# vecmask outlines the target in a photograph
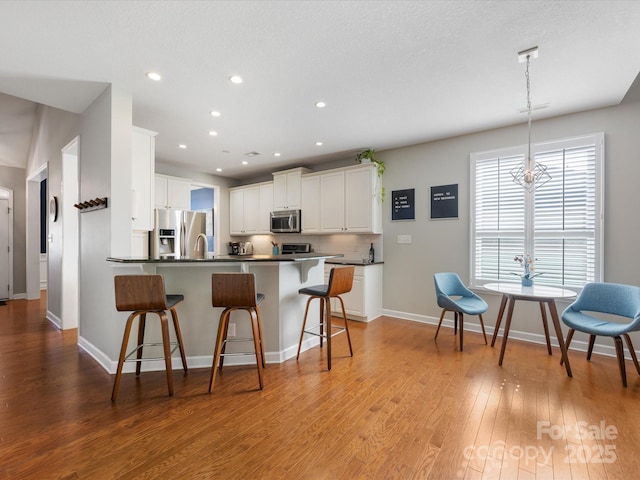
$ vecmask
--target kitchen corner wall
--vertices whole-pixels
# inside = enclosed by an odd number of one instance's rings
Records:
[[[441,312],[436,303],[432,274],[442,271],[455,271],[468,283],[470,272],[470,242],[469,213],[470,153],[525,144],[527,137],[526,123],[413,146],[377,152],[377,156],[387,164],[383,182],[389,200],[393,190],[415,189],[415,221],[391,221],[390,200],[385,201],[383,212],[385,258],[383,307],[386,312],[418,320],[437,321]],[[640,101],[608,108],[534,121],[532,131],[534,143],[598,132],[605,132],[605,236],[604,267],[605,281],[640,285],[640,257],[637,253],[637,239],[640,235],[640,217],[635,211],[637,204],[637,181],[640,173]],[[429,220],[430,187],[458,183],[459,201],[459,219]],[[541,333],[539,308],[532,301],[517,305],[513,329]],[[484,319],[490,327],[495,323],[500,297],[494,295],[482,294],[491,306]],[[411,235],[412,244],[398,244],[397,235]],[[558,309],[566,307],[559,304]]]

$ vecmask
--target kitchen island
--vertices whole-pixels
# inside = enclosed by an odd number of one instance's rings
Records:
[[[212,308],[211,303],[211,274],[221,272],[250,272],[255,274],[257,291],[267,296],[260,306],[267,363],[280,363],[296,355],[299,338],[307,297],[297,294],[300,288],[324,283],[324,259],[343,257],[339,254],[305,253],[285,255],[221,256],[204,259],[175,259],[107,258],[114,275],[141,274],[163,274],[167,294],[184,294],[186,300],[177,307],[189,368],[211,367],[214,345],[221,308]],[[238,311],[232,313],[231,322],[236,324],[236,337],[251,337],[247,313]],[[160,338],[158,322],[147,322],[148,338]],[[144,370],[163,370],[162,361],[150,361],[142,365]],[[106,362],[100,361],[108,371],[115,372],[117,360],[115,356]],[[234,361],[248,363],[252,361],[249,357],[229,357],[227,363],[233,365]],[[319,342],[314,336],[303,343],[303,349],[310,348]],[[246,345],[230,344],[228,350],[247,351]],[[122,330],[128,314],[118,313],[122,325],[113,327]],[[133,371],[133,364],[125,364],[125,371]],[[318,310],[313,308],[309,315],[314,315],[317,322]],[[179,368],[179,358],[175,357],[174,368]]]

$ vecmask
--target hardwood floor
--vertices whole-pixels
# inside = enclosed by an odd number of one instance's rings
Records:
[[[570,352],[574,378],[569,380],[559,362],[559,351],[548,357],[545,347],[509,340],[503,367],[498,366],[499,349],[485,346],[480,335],[466,332],[464,352],[458,352],[451,328],[442,330],[436,344],[433,339],[436,327],[385,317],[368,324],[350,322],[355,356],[349,358],[345,336],[335,336],[333,370],[328,373],[323,351],[316,347],[282,364],[268,364],[264,372],[265,389],[259,392],[254,367],[227,367],[218,377],[214,394],[207,394],[210,369],[174,370],[174,397],[167,397],[164,372],[143,373],[137,381],[132,374],[123,375],[117,404],[109,402],[113,378],[76,346],[76,331],[59,332],[44,317],[44,302],[15,300],[0,308],[0,479],[414,479],[457,479],[634,478],[640,468],[640,380],[631,364],[628,369],[629,387],[622,388],[615,359],[595,355],[590,363],[582,353]]]

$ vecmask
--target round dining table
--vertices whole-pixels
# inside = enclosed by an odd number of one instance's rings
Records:
[[[484,284],[485,289],[502,294],[502,298],[492,339],[491,346],[494,346],[499,331],[506,306],[508,301],[509,305],[503,334],[499,365],[502,366],[516,299],[518,300],[539,302],[548,353],[552,354],[545,303],[548,307],[562,356],[562,362],[565,367],[568,376],[572,377],[571,369],[555,303],[559,299],[570,299],[576,296],[576,292],[566,289],[541,285],[523,286],[518,283],[511,283],[501,282]]]

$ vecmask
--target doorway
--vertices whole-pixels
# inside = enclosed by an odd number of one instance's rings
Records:
[[[0,188],[0,301],[8,300],[12,297],[13,271],[13,264],[12,260],[13,254],[12,236],[13,218],[12,191]]]

